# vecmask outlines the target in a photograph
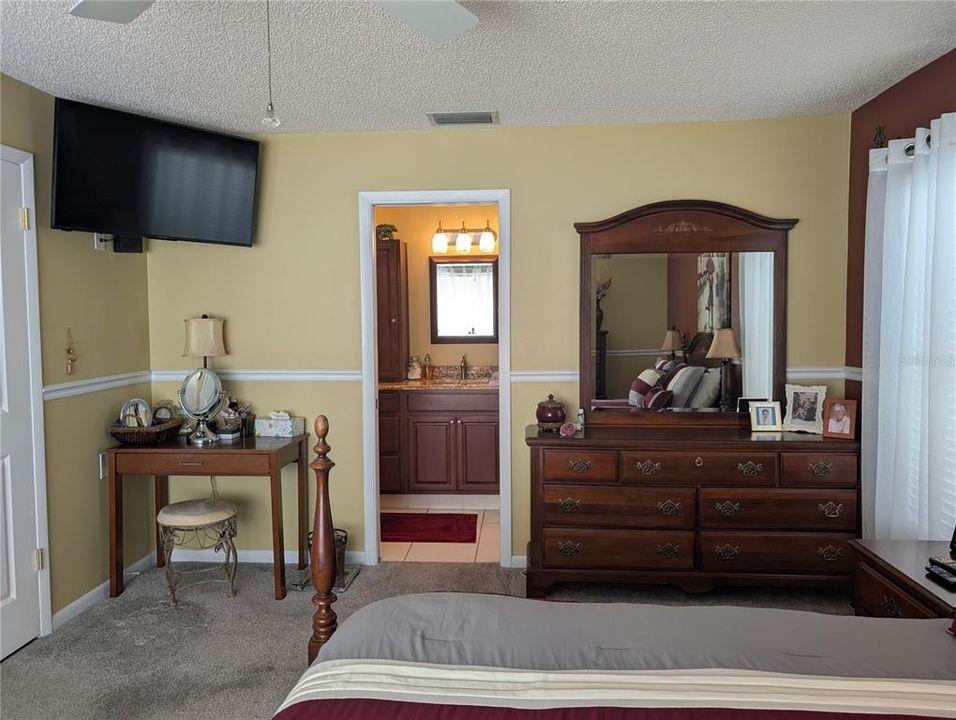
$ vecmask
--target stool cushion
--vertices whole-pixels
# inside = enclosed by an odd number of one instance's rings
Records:
[[[162,507],[157,516],[157,522],[161,525],[186,528],[206,526],[226,520],[237,515],[237,508],[234,504],[215,498],[185,500]]]

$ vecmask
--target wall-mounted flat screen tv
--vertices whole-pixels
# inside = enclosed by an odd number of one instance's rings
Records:
[[[132,236],[249,246],[253,239],[259,148],[257,141],[203,130],[58,98],[55,104],[52,227],[64,230],[76,230]]]

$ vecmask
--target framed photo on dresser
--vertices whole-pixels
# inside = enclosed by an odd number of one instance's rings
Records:
[[[783,431],[801,431],[820,435],[824,432],[823,409],[827,386],[810,386],[786,384],[785,391],[786,413],[783,424]]]
[[[823,413],[824,421],[823,436],[830,438],[853,440],[856,434],[857,410],[857,401],[850,399],[833,399],[827,398],[824,402]]]

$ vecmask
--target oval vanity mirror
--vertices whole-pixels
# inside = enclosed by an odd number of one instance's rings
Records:
[[[180,391],[180,398],[184,411],[189,415],[195,418],[212,415],[215,411],[222,398],[223,391],[219,377],[212,371],[202,368],[198,368],[187,375],[182,384]]]

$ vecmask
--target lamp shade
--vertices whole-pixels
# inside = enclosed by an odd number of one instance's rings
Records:
[[[471,251],[472,239],[470,234],[466,231],[464,223],[462,223],[462,227],[456,238],[456,249],[458,253],[468,253]]]
[[[673,351],[681,349],[682,346],[679,331],[673,328],[666,331],[664,339],[660,350],[669,351]]]
[[[434,234],[432,240],[432,250],[433,254],[440,254],[447,253],[449,243],[447,235],[442,228],[440,220],[439,222],[438,228]]]
[[[731,359],[740,357],[740,349],[734,332],[732,328],[725,328],[716,330],[709,350],[706,355],[707,358],[718,359]]]
[[[495,247],[495,236],[490,227],[490,222],[486,220],[486,228],[481,233],[479,240],[479,250],[484,253],[490,253],[494,251]]]
[[[200,318],[189,318],[185,320],[185,343],[183,356],[198,357],[212,357],[226,355],[223,337],[223,319],[204,316]]]

